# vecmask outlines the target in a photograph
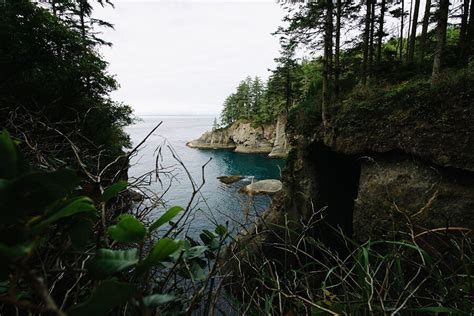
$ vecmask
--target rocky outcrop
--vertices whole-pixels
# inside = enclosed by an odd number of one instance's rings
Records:
[[[445,91],[434,91],[438,96],[425,103],[427,93],[416,99],[407,98],[405,103],[400,102],[395,106],[391,104],[386,105],[380,100],[368,107],[364,106],[348,108],[340,112],[330,128],[318,127],[311,137],[294,136],[292,143],[295,147],[289,155],[283,175],[284,189],[267,215],[268,219],[274,222],[282,221],[285,216],[297,222],[320,214],[330,226],[337,227],[360,242],[370,239],[408,238],[412,232],[416,235],[432,230],[456,231],[474,230],[474,105],[471,92],[460,94],[446,87]],[[326,229],[318,229],[315,234],[323,239],[329,234]]]
[[[275,124],[266,124],[261,126],[255,127],[249,122],[242,121],[238,121],[228,127],[206,132],[199,138],[186,144],[191,148],[212,149],[232,149],[236,152],[247,153],[258,153],[269,154],[269,157],[281,158],[286,156],[290,148],[285,132],[286,116],[280,116]]]
[[[274,194],[278,192],[282,189],[282,185],[281,181],[273,179],[268,179],[266,180],[262,180],[254,182],[242,188],[242,192],[245,193],[253,195],[254,194]]]
[[[212,131],[207,131],[198,139],[187,143],[187,146],[192,148],[211,149],[235,149],[236,145],[231,138],[230,134],[228,129],[220,129]]]
[[[233,175],[231,176],[220,176],[216,178],[221,182],[225,184],[232,184],[241,180],[245,178],[244,176]]]
[[[288,142],[288,138],[286,133],[287,117],[284,115],[280,115],[276,123],[275,130],[275,134],[273,146],[272,150],[269,154],[269,157],[274,158],[279,158],[287,156],[290,149]]]
[[[243,153],[270,153],[273,147],[273,144],[275,132],[275,125],[271,124],[267,124],[262,126],[254,127],[248,122],[238,122],[229,127],[229,135],[231,139],[236,145],[235,151]]]

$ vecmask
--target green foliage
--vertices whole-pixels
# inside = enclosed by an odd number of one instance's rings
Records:
[[[0,135],[0,160],[5,171],[0,176],[0,281],[5,293],[14,293],[19,285],[27,293],[27,297],[42,297],[34,294],[38,289],[36,271],[29,266],[38,253],[46,251],[58,231],[61,243],[69,242],[61,240],[61,236],[69,236],[74,248],[65,247],[56,255],[55,260],[65,260],[69,257],[77,256],[75,260],[82,261],[88,272],[76,281],[83,281],[85,286],[77,292],[73,301],[66,305],[69,315],[105,315],[126,305],[131,314],[146,314],[157,308],[172,313],[181,311],[186,305],[188,292],[180,288],[187,283],[177,283],[167,288],[167,282],[171,275],[194,282],[201,282],[204,288],[210,272],[207,268],[211,259],[215,260],[227,235],[226,227],[218,225],[215,233],[206,230],[205,244],[200,244],[190,238],[182,239],[166,235],[157,237],[157,229],[185,210],[178,206],[172,207],[147,228],[143,221],[129,214],[120,215],[116,224],[106,227],[106,232],[115,243],[113,247],[108,247],[107,236],[101,236],[101,230],[95,232],[92,227],[102,224],[93,200],[77,193],[79,180],[76,174],[68,169],[49,172],[36,170],[27,166],[18,167],[21,157],[16,145],[6,131]],[[106,187],[103,195],[95,201],[107,213],[107,202],[118,195],[128,184],[123,180]],[[66,278],[75,279],[75,271],[65,270]],[[28,304],[41,307],[42,302],[34,298]],[[22,298],[12,297],[12,301],[22,303]],[[97,240],[106,242],[90,243],[95,234]],[[166,277],[151,278],[155,273]],[[49,272],[47,266],[37,271]],[[33,275],[24,279],[23,275]]]
[[[0,137],[0,154],[3,158],[0,162],[0,177],[7,179],[10,179],[16,176],[19,172],[19,160],[18,153],[16,149],[15,145],[8,132],[3,131]]]
[[[102,200],[105,202],[107,202],[112,198],[118,195],[118,193],[122,191],[127,187],[128,183],[127,181],[121,180],[123,181],[119,181],[107,187],[104,191],[102,195]]]
[[[137,219],[134,216],[127,214],[120,215],[118,224],[116,225],[109,226],[108,231],[110,238],[116,241],[123,242],[139,243],[144,241],[147,231],[144,225]]]
[[[44,220],[33,226],[33,232],[38,232],[44,229],[61,219],[70,217],[77,214],[85,212],[91,212],[96,215],[96,209],[94,205],[92,200],[87,197],[80,196],[72,199],[66,202],[64,207],[56,211],[52,212],[52,214],[44,219]]]
[[[234,294],[242,298],[241,307],[252,314],[258,314],[265,310],[266,314],[276,314],[279,310],[290,311],[295,315],[306,314],[311,308],[311,315],[366,315],[368,310],[375,314],[436,315],[440,313],[454,315],[468,315],[474,306],[472,296],[473,258],[474,250],[471,236],[463,232],[433,231],[428,230],[408,240],[369,240],[364,243],[358,243],[336,230],[333,238],[341,238],[345,245],[334,249],[315,237],[313,232],[305,231],[310,225],[303,227],[287,222],[282,226],[274,227],[272,232],[294,237],[298,244],[275,240],[261,252],[255,252],[252,245],[240,244],[237,251],[234,255],[244,253],[249,255],[238,257],[238,265],[243,271],[233,279],[237,283]],[[285,250],[285,256],[275,257],[271,252],[276,248]],[[248,271],[241,267],[249,267]]]
[[[170,221],[178,214],[184,210],[182,207],[178,206],[173,206],[168,210],[149,227],[149,232],[152,232],[160,227],[164,224]]]
[[[228,126],[238,120],[244,120],[252,122],[255,125],[259,125],[268,123],[274,120],[277,109],[272,108],[269,104],[266,96],[267,88],[261,80],[260,78],[256,77],[253,79],[248,76],[245,80],[241,81],[236,89],[236,91],[226,98],[221,115],[221,123]]]
[[[99,279],[103,279],[113,275],[137,264],[139,260],[139,253],[138,249],[120,250],[102,249],[98,249],[95,254],[95,255],[88,263],[88,270],[91,275],[95,278]]]
[[[171,255],[183,247],[184,241],[180,240],[175,240],[168,238],[160,238],[155,244],[152,248],[149,254],[140,267],[145,268],[149,268],[160,263],[166,259]]]
[[[169,303],[177,299],[177,296],[176,296],[169,294],[155,294],[143,298],[143,302],[145,306],[152,308],[157,307],[164,304]]]
[[[129,146],[129,138],[121,128],[131,123],[131,107],[110,100],[109,93],[117,88],[118,84],[112,76],[107,73],[107,64],[98,53],[94,45],[102,43],[95,36],[97,30],[87,29],[84,38],[76,19],[78,13],[74,6],[80,2],[64,1],[56,1],[66,11],[56,16],[43,7],[27,0],[7,1],[0,7],[0,57],[0,126],[9,128],[25,135],[46,150],[51,143],[60,143],[65,141],[55,129],[66,135],[81,149],[83,154],[97,155],[102,150],[102,162],[106,164],[122,153],[123,147]],[[70,160],[73,155],[64,149],[53,154],[59,159]],[[34,120],[26,128],[22,125],[28,120]],[[100,20],[87,18],[87,23]]]
[[[4,170],[12,170],[16,172],[3,172],[0,177],[0,236],[1,253],[4,261],[11,263],[27,258],[40,245],[37,240],[47,235],[49,228],[54,224],[65,221],[69,222],[80,215],[89,213],[91,217],[96,217],[96,210],[90,198],[75,195],[74,191],[80,180],[72,170],[59,170],[52,172],[38,171],[25,166],[19,168],[19,155],[16,146],[5,130],[0,136],[0,159],[3,163]]]

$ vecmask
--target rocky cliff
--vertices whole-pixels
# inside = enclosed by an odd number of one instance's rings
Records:
[[[237,152],[246,153],[260,153],[269,154],[269,157],[286,157],[290,148],[287,139],[285,131],[286,125],[286,117],[282,115],[277,120],[276,124],[266,124],[261,126],[255,127],[249,122],[243,121],[238,121],[228,127],[206,132],[199,138],[186,144],[191,148],[210,149],[232,149]]]
[[[382,95],[359,105],[344,109],[338,113],[330,127],[317,126],[311,137],[294,135],[291,139],[293,148],[288,157],[286,168],[283,173],[284,190],[267,214],[267,220],[281,224],[289,219],[299,223],[315,216],[324,216],[325,222],[361,242],[371,239],[409,238],[409,234],[424,234],[428,231],[474,231],[474,95],[473,78],[468,79],[465,87],[453,87],[448,84],[407,89],[398,95]],[[314,234],[323,239],[328,238],[327,229],[317,229]]]

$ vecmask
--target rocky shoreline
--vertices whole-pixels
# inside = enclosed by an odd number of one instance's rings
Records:
[[[189,148],[206,149],[230,149],[240,153],[267,154],[271,158],[285,158],[291,149],[289,145],[286,133],[286,116],[281,115],[274,124],[267,124],[255,127],[249,122],[239,120],[228,127],[205,132],[201,137],[186,144]]]

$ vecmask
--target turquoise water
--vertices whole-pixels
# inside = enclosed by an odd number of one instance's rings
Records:
[[[190,235],[194,235],[204,229],[212,229],[215,224],[227,224],[234,232],[249,226],[259,214],[269,206],[271,199],[267,196],[257,196],[252,198],[238,192],[241,187],[255,180],[280,178],[280,170],[284,165],[284,160],[278,159],[269,159],[264,155],[235,153],[227,150],[202,150],[189,148],[185,145],[188,141],[198,138],[202,133],[211,128],[214,117],[156,116],[140,116],[141,120],[127,129],[135,146],[160,122],[163,122],[132,160],[129,175],[131,182],[135,178],[142,178],[150,183],[145,189],[159,195],[164,194],[165,205],[158,207],[151,216],[157,216],[169,206],[178,205],[185,207],[190,200],[193,190],[185,168],[186,168],[198,187],[202,182],[202,167],[207,163],[204,169],[204,176],[205,182],[200,192],[192,203],[192,210],[187,222]],[[241,175],[247,177],[243,180],[230,185],[223,184],[216,177],[226,175]],[[142,176],[154,170],[158,164],[158,179],[155,172]],[[173,153],[181,162],[174,158]]]

